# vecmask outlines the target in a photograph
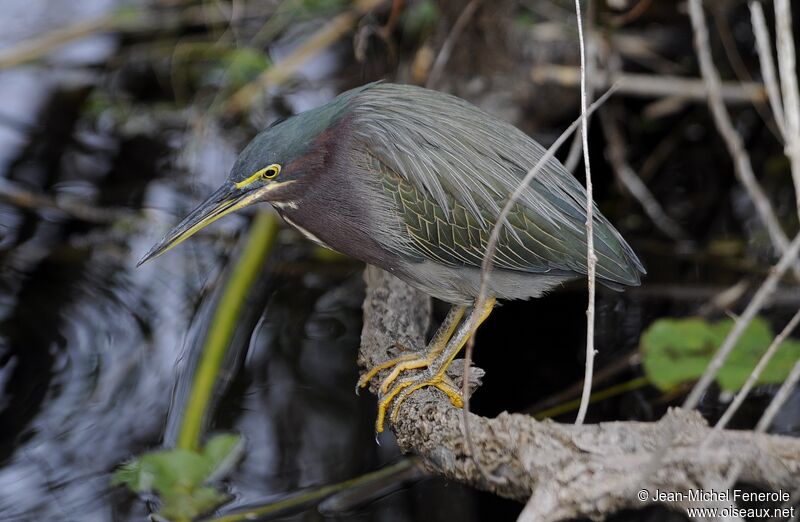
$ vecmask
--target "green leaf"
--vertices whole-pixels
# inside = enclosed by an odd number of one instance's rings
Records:
[[[222,475],[226,474],[241,455],[243,448],[243,443],[240,436],[232,434],[220,434],[214,436],[208,440],[203,451],[204,456],[211,466],[213,475]]]
[[[159,514],[169,520],[176,521],[190,521],[204,514],[208,513],[229,499],[229,495],[224,494],[209,486],[205,486],[188,491],[176,491],[166,494],[161,497],[162,503]]]
[[[154,492],[160,497],[162,504],[160,513],[166,518],[177,521],[191,520],[202,514],[210,511],[224,502],[228,496],[205,484],[214,476],[224,473],[240,455],[243,444],[240,435],[223,434],[212,437],[200,452],[183,449],[160,450],[144,454],[123,465],[113,474],[112,483],[116,485],[124,485],[136,493]]]
[[[662,390],[671,390],[682,384],[697,380],[703,373],[734,324],[733,320],[724,320],[713,323],[697,318],[681,319],[662,319],[653,323],[642,335],[640,345],[645,373],[652,384]],[[772,330],[764,319],[756,318],[746,329],[725,363],[716,376],[716,381],[723,390],[736,391],[740,389],[774,338]],[[762,384],[783,382],[794,364],[800,357],[800,341],[787,339],[781,345],[757,381]]]

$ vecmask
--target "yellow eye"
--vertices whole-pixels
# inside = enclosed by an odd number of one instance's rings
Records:
[[[261,177],[265,179],[271,179],[275,177],[280,173],[281,167],[279,164],[273,164],[259,171],[261,173]]]
[[[259,170],[244,180],[235,184],[236,189],[241,189],[253,183],[258,179],[274,179],[280,172],[282,167],[278,164],[272,164]]]

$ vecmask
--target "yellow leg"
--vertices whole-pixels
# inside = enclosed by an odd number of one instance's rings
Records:
[[[386,361],[372,368],[359,379],[356,390],[367,386],[370,381],[380,372],[389,368],[394,367],[391,373],[383,380],[380,389],[383,394],[397,378],[402,371],[412,369],[420,368],[429,366],[444,349],[464,314],[466,308],[462,306],[452,308],[429,344],[425,356],[421,356],[417,353],[406,354]]]
[[[455,308],[447,317],[437,331],[428,347],[426,355],[413,360],[406,361],[396,365],[390,373],[382,382],[380,388],[380,392],[385,394],[390,387],[396,380],[403,371],[425,367],[429,367],[444,350],[462,318],[465,312],[465,307],[461,306]]]
[[[490,314],[496,302],[494,298],[489,298],[482,310],[480,318],[474,328],[470,328],[468,324],[463,324],[458,333],[450,339],[445,348],[441,350],[436,360],[428,364],[429,371],[396,383],[393,388],[380,399],[378,410],[378,416],[376,420],[376,429],[378,433],[382,432],[386,413],[391,403],[395,401],[391,414],[392,422],[397,416],[401,405],[413,392],[424,387],[434,387],[444,392],[450,399],[452,404],[457,407],[463,407],[463,400],[459,392],[448,380],[445,373],[448,367],[464,346],[469,338]]]

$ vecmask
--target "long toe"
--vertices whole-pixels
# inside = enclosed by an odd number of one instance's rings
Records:
[[[371,368],[361,376],[356,386],[356,394],[360,388],[365,388],[373,378],[375,378],[380,372],[407,362],[420,359],[420,355],[417,353],[409,353],[390,359]]]
[[[446,376],[443,370],[434,372],[428,371],[421,371],[418,375],[398,381],[380,400],[378,407],[378,415],[376,421],[376,432],[382,433],[387,411],[392,406],[390,417],[391,422],[395,423],[401,405],[415,392],[426,387],[434,387],[446,394],[455,407],[463,407],[463,400],[459,391]]]

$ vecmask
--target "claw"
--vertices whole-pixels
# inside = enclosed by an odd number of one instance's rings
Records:
[[[477,327],[465,324],[454,334],[465,312],[465,307],[453,307],[435,335],[423,357],[418,353],[409,353],[384,362],[372,368],[359,379],[357,389],[365,387],[380,371],[391,368],[391,372],[384,378],[379,388],[381,393],[375,427],[376,435],[383,432],[387,411],[394,401],[390,414],[390,420],[394,424],[398,416],[400,407],[407,398],[416,391],[424,387],[434,387],[446,394],[454,406],[459,408],[463,407],[463,400],[459,391],[445,373],[447,368]],[[491,298],[485,304],[478,325],[488,316],[496,302]],[[416,376],[397,381],[402,372],[427,368]]]

